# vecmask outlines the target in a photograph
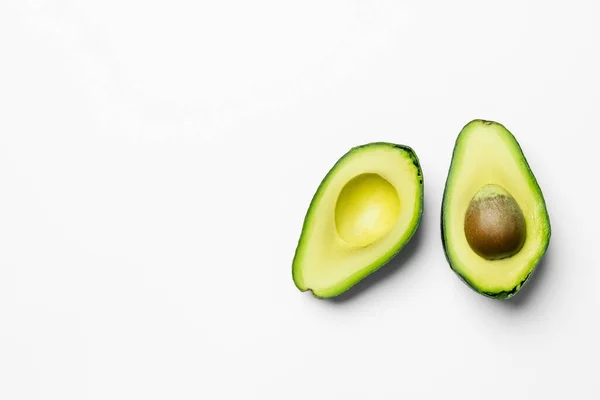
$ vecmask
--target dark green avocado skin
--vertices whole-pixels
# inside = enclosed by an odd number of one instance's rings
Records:
[[[450,257],[446,240],[445,228],[444,224],[445,218],[445,202],[442,200],[441,209],[441,230],[440,228],[442,245],[444,252],[445,258],[451,269],[461,281],[474,291],[488,298],[494,299],[505,300],[512,298],[516,295],[521,292],[521,290],[531,279],[538,267],[532,269],[525,279],[516,285],[510,291],[490,292],[481,289],[456,269]],[[442,198],[445,199],[449,190],[449,183],[452,170],[452,162],[455,158],[460,138],[460,133],[456,140],[444,189]],[[546,255],[550,240],[551,232],[550,222],[548,216],[548,227],[549,225],[548,236],[544,242],[543,255],[538,264],[539,265],[543,260]],[[475,119],[465,126],[478,122],[485,125],[499,125],[510,133],[502,124],[494,121],[479,119]],[[525,157],[523,155],[523,162],[526,167],[531,173],[534,180],[535,178]],[[516,144],[523,154],[521,147],[513,135]],[[542,195],[541,200],[547,210],[544,198]]]
[[[424,200],[424,179],[422,170],[419,159],[414,149],[409,146],[389,142],[377,141],[360,145],[353,147],[340,157],[323,178],[320,183],[306,211],[306,215],[309,215],[314,205],[321,187],[336,170],[339,164],[354,152],[366,147],[377,145],[387,146],[402,150],[407,154],[417,170],[419,182],[419,189],[421,193],[420,210],[418,218],[410,235],[404,245],[397,249],[388,260],[372,270],[368,274],[354,282],[334,296],[329,296],[325,297],[315,294],[312,290],[308,289],[314,298],[321,299],[329,299],[332,297],[336,297],[346,292],[359,283],[377,271],[388,263],[409,243],[420,226],[422,219]],[[296,260],[299,254],[300,245],[302,238],[300,234],[293,258],[292,265],[292,276],[294,284],[299,291],[303,292],[308,291],[298,285],[295,274],[295,268]],[[308,221],[305,217],[301,230],[303,232]]]

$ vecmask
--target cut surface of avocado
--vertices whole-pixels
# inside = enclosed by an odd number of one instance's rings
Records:
[[[292,273],[295,286],[302,291],[311,291],[316,298],[334,297],[344,292],[388,262],[411,238],[420,224],[423,205],[423,177],[418,158],[410,147],[384,142],[375,142],[352,148],[334,165],[322,181],[315,194],[308,209],[293,260]]]
[[[548,248],[551,234],[550,221],[543,194],[520,146],[514,136],[501,124],[493,121],[473,120],[463,128],[456,141],[445,187],[442,205],[442,239],[447,261],[452,269],[474,290],[489,297],[507,299],[517,294],[528,280]]]

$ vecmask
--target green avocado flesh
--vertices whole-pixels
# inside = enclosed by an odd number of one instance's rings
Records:
[[[334,297],[344,292],[388,262],[412,237],[420,223],[423,205],[423,178],[419,161],[414,151],[409,147],[390,143],[376,142],[352,148],[332,167],[319,186],[307,211],[293,261],[292,272],[294,283],[300,291],[311,291],[315,297],[322,298]]]
[[[442,205],[442,239],[447,260],[453,271],[474,290],[488,297],[506,299],[516,295],[528,280],[548,248],[551,234],[550,220],[542,192],[520,146],[511,132],[498,122],[473,120],[464,127],[457,138],[445,187]]]

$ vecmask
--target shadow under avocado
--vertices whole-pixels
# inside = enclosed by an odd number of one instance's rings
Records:
[[[335,297],[324,300],[334,303],[344,303],[353,299],[382,281],[387,279],[398,272],[404,264],[408,262],[413,256],[422,246],[424,234],[424,221],[421,221],[420,225],[417,230],[409,241],[388,263],[369,275],[345,292]]]

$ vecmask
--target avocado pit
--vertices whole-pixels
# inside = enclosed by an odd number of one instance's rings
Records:
[[[467,241],[472,250],[480,256],[488,260],[497,260],[513,256],[521,250],[526,238],[526,222],[522,211],[515,199],[503,188],[499,185],[489,184],[480,189],[470,202],[465,215],[464,228]]]

